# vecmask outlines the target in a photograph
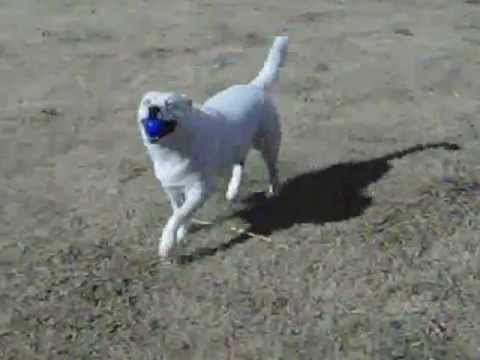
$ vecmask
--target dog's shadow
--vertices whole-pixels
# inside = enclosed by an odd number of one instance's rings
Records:
[[[286,229],[296,224],[308,223],[319,224],[346,220],[360,215],[372,204],[372,198],[364,193],[366,187],[377,181],[388,172],[391,167],[389,161],[400,158],[410,154],[430,149],[442,149],[453,151],[461,149],[457,144],[443,142],[415,146],[366,161],[341,163],[327,168],[306,173],[290,179],[285,183],[277,196],[268,199],[264,194],[255,194],[246,199],[247,206],[228,217],[239,217],[248,224],[248,232],[259,234],[267,236],[277,230]],[[178,262],[182,264],[190,263],[202,257],[213,255],[218,252],[227,250],[240,243],[244,242],[251,237],[247,234],[240,234],[229,241],[217,247],[196,249],[192,254],[179,256]]]

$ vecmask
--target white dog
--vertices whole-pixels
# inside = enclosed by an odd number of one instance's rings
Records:
[[[288,36],[277,36],[262,69],[254,80],[248,84],[231,86],[210,98],[200,107],[192,105],[192,101],[183,94],[151,91],[143,96],[139,106],[137,118],[141,136],[153,163],[155,176],[161,183],[171,203],[174,212],[164,227],[159,246],[159,256],[168,258],[177,243],[184,239],[194,212],[201,207],[215,187],[215,177],[221,169],[232,168],[232,174],[225,197],[231,201],[236,198],[242,178],[244,164],[249,150],[253,147],[260,152],[267,166],[269,177],[269,194],[277,194],[279,187],[277,161],[281,139],[281,133],[279,117],[270,96],[270,92],[278,77],[279,68],[283,65],[287,50]]]

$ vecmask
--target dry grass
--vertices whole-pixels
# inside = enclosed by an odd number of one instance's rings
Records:
[[[124,243],[115,245],[107,241],[89,249],[83,249],[73,244],[45,256],[44,260],[23,261],[20,268],[10,270],[6,277],[8,290],[2,299],[9,312],[9,326],[2,328],[0,354],[3,359],[121,359],[125,358],[146,359],[368,359],[475,359],[480,332],[479,239],[480,186],[471,179],[459,177],[446,179],[426,188],[411,202],[384,204],[380,213],[370,213],[351,221],[349,225],[326,224],[314,234],[292,227],[287,235],[270,244],[260,241],[254,246],[239,246],[227,254],[222,252],[181,265],[160,265],[154,255]],[[214,225],[222,232],[227,224]]]
[[[146,359],[179,360],[413,359],[478,360],[480,356],[480,192],[479,179],[480,7],[477,0],[370,1],[307,1],[267,0],[263,2],[213,1],[126,1],[0,0],[0,175],[0,360]],[[233,209],[225,205],[222,192],[213,197],[197,217],[213,224],[199,227],[174,264],[161,263],[156,255],[157,240],[170,210],[152,173],[136,128],[135,108],[142,93],[151,89],[183,91],[199,102],[225,86],[252,78],[263,61],[272,36],[281,30],[291,35],[288,64],[282,71],[278,101],[285,135],[280,156],[280,175],[288,180],[279,196],[268,200],[257,192],[264,189],[264,164],[249,158],[244,193],[253,195]],[[232,228],[249,232],[237,234]]]

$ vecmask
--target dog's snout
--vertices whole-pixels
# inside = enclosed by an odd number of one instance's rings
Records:
[[[149,115],[149,117],[157,117],[158,114],[161,110],[159,106],[153,105],[151,107],[150,105],[148,109]]]

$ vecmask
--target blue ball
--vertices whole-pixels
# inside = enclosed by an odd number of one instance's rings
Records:
[[[150,117],[145,120],[144,124],[144,128],[147,135],[151,138],[155,138],[160,137],[163,133],[165,129],[165,124],[163,120],[156,118]]]

